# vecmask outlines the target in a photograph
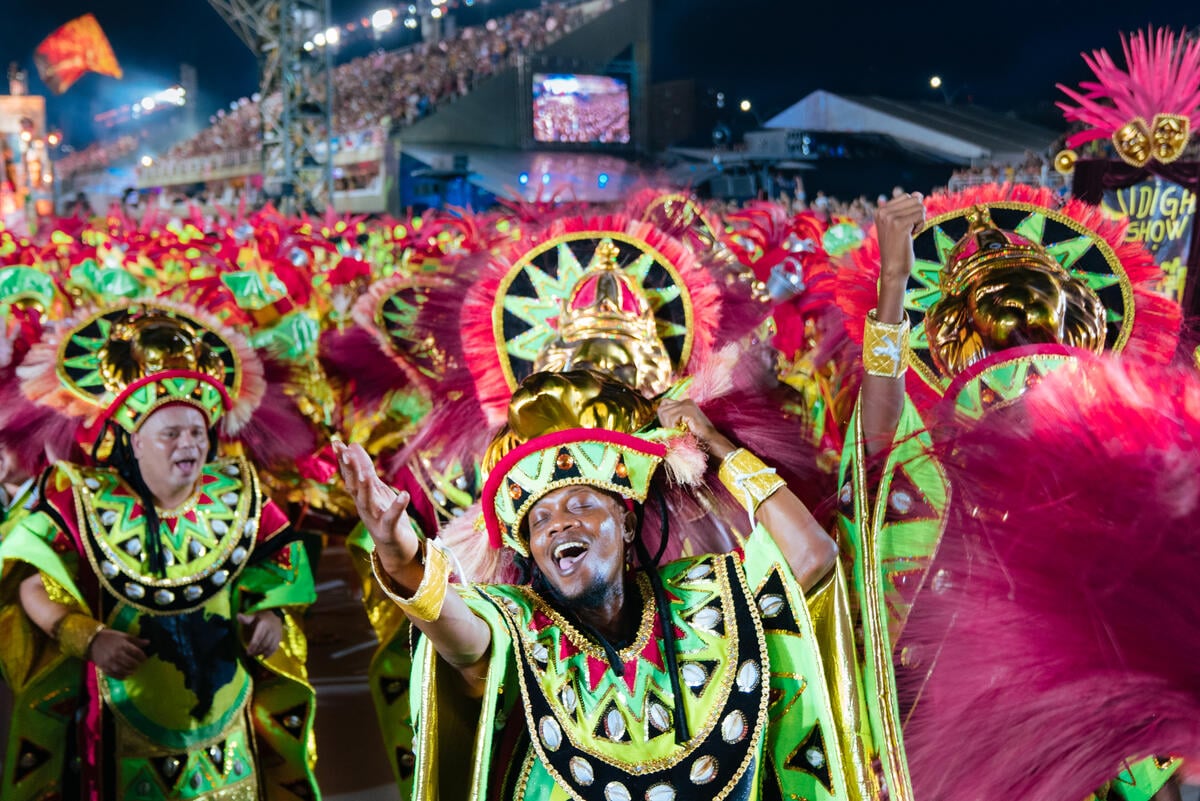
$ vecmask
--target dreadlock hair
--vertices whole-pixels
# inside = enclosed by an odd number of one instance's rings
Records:
[[[112,467],[125,482],[134,490],[142,504],[148,534],[146,540],[148,568],[161,578],[166,576],[166,565],[160,531],[161,525],[153,494],[146,483],[133,450],[131,435],[123,428],[106,420],[91,450],[92,461],[103,466]],[[217,436],[215,428],[208,428],[209,446],[205,461],[211,461],[217,452]],[[106,458],[98,458],[99,447],[110,433],[112,437],[112,446]]]

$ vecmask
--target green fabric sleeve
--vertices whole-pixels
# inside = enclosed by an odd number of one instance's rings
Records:
[[[77,558],[73,552],[66,558],[52,548],[51,544],[60,532],[58,526],[50,516],[42,512],[37,512],[24,518],[6,535],[0,547],[0,598],[7,599],[15,596],[15,587],[10,589],[7,585],[13,580],[19,580],[17,565],[23,563],[30,565],[56,582],[71,594],[83,608],[89,608],[76,582]]]
[[[452,667],[440,660],[427,637],[419,637],[414,654],[412,680],[411,713],[416,733],[416,773],[412,798],[416,801],[431,798],[487,799],[494,741],[519,694],[514,678],[515,670],[511,638],[500,612],[489,597],[492,591],[502,592],[501,588],[460,588],[459,592],[469,606],[488,626],[491,634],[490,657],[484,695],[477,704],[456,697],[446,687]]]

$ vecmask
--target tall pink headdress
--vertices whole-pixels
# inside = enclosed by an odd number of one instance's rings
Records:
[[[1141,167],[1153,160],[1166,164],[1179,158],[1188,144],[1192,130],[1200,123],[1200,41],[1163,29],[1150,29],[1121,37],[1126,69],[1119,68],[1105,49],[1082,56],[1097,78],[1080,84],[1080,92],[1058,83],[1059,88],[1076,104],[1057,102],[1068,121],[1083,123],[1089,127],[1067,138],[1067,146],[1072,147],[1102,138],[1111,138],[1119,156],[1132,166]]]

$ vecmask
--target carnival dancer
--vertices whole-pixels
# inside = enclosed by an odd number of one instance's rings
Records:
[[[1047,380],[1075,374],[1081,403],[1094,388],[1081,370],[1100,354],[1111,351],[1150,369],[1171,360],[1181,312],[1154,290],[1159,273],[1143,249],[1122,239],[1123,227],[1076,200],[1059,209],[1048,192],[987,186],[959,196],[902,196],[883,205],[877,218],[878,296],[871,291],[875,269],[861,271],[843,298],[849,308],[871,296],[875,306],[865,315],[862,354],[865,374],[842,465],[841,513],[860,614],[865,663],[863,673],[873,741],[892,799],[912,799],[905,727],[915,705],[930,710],[939,702],[927,684],[943,648],[954,649],[955,633],[948,629],[914,638],[908,628],[930,600],[944,594],[962,575],[939,567],[935,556],[958,547],[964,520],[986,520],[988,526],[1001,526],[1015,497],[992,508],[979,502],[975,486],[983,474],[949,473],[947,465],[963,459],[964,436],[999,424],[1016,428],[1033,424],[1023,415],[1025,396]],[[1078,797],[1120,773],[1110,789],[1116,797],[1146,799],[1157,793],[1178,765],[1172,760],[1122,764],[1123,756],[1148,757],[1146,753],[1117,755]],[[1056,515],[1050,515],[1041,531],[1024,533],[1054,548]],[[1101,446],[1090,460],[1099,463],[1113,454]],[[997,672],[1011,655],[993,654]],[[1010,576],[1012,593],[1022,593],[1019,578]],[[1057,476],[1048,473],[1035,478],[1053,486]],[[926,788],[933,779],[926,747]],[[992,672],[975,678],[983,686],[994,680]],[[940,605],[940,621],[954,617]],[[1079,512],[1067,497],[1059,505]],[[1019,460],[1012,465],[1019,473],[1028,463]],[[980,487],[1001,495],[1002,486]]]
[[[218,436],[247,435],[256,425],[254,414],[271,400],[260,359],[241,337],[196,310],[158,301],[127,301],[90,312],[34,345],[21,367],[22,392],[90,447],[91,463],[56,462],[41,480],[38,509],[9,532],[0,546],[0,624],[5,632],[0,657],[17,702],[2,789],[4,798],[163,799],[316,798],[312,728],[315,697],[304,672],[306,647],[298,616],[315,597],[307,559],[281,511],[262,494],[254,466],[242,455],[219,453]]]
[[[508,424],[489,452],[482,508],[487,543],[512,555],[524,579],[508,584],[450,586],[450,554],[414,533],[405,513],[408,497],[385,485],[360,447],[341,448],[343,475],[376,546],[373,561],[378,580],[421,633],[414,661],[414,721],[418,732],[415,798],[685,798],[702,791],[718,798],[758,799],[775,792],[812,798],[841,797],[847,793],[834,728],[804,597],[836,561],[836,546],[770,467],[720,433],[691,400],[663,400],[656,406],[621,382],[587,371],[532,375],[520,385],[509,407]],[[694,556],[659,565],[662,548],[687,522],[666,512],[662,471],[686,484],[701,480],[705,448],[721,462],[721,478],[755,523],[742,551]]]
[[[694,225],[681,225],[665,206],[641,197],[636,216],[564,216],[550,223],[521,220],[522,238],[497,245],[464,244],[464,253],[437,259],[438,269],[394,275],[375,283],[354,307],[355,326],[344,334],[329,332],[322,344],[328,373],[342,378],[357,404],[398,389],[424,394],[433,410],[412,433],[399,456],[380,458],[388,484],[411,493],[409,515],[425,535],[441,537],[443,528],[458,529],[482,490],[479,464],[493,434],[505,419],[508,402],[519,382],[534,373],[588,368],[617,379],[649,398],[667,391],[677,379],[718,363],[718,348],[753,330],[767,315],[767,305],[749,296],[752,277],[726,282],[724,270],[744,270],[727,252],[717,257],[712,229],[693,230],[704,218],[694,202],[681,195],[670,200]],[[410,668],[407,620],[379,590],[368,569],[371,541],[364,531],[349,542],[364,579],[364,603],[381,642],[370,671],[385,743],[403,793],[412,779],[412,736],[406,712]],[[747,377],[770,373],[770,363],[742,350],[729,385],[739,384],[743,402],[726,401],[724,411],[772,428],[769,442],[799,440],[801,426],[786,417],[770,389]],[[694,515],[687,537],[671,538],[667,557],[680,555],[689,541],[698,551],[725,551],[737,545],[736,529],[719,515]],[[463,554],[468,573],[481,581],[498,578]],[[665,233],[659,222],[680,233],[680,239]]]

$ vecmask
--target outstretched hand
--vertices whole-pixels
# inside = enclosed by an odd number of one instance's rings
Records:
[[[407,493],[394,490],[379,477],[369,456],[360,445],[335,442],[334,449],[338,456],[340,471],[347,491],[354,500],[359,516],[375,544],[375,550],[384,569],[394,577],[414,561],[420,544],[407,515],[406,511],[410,498]]]

